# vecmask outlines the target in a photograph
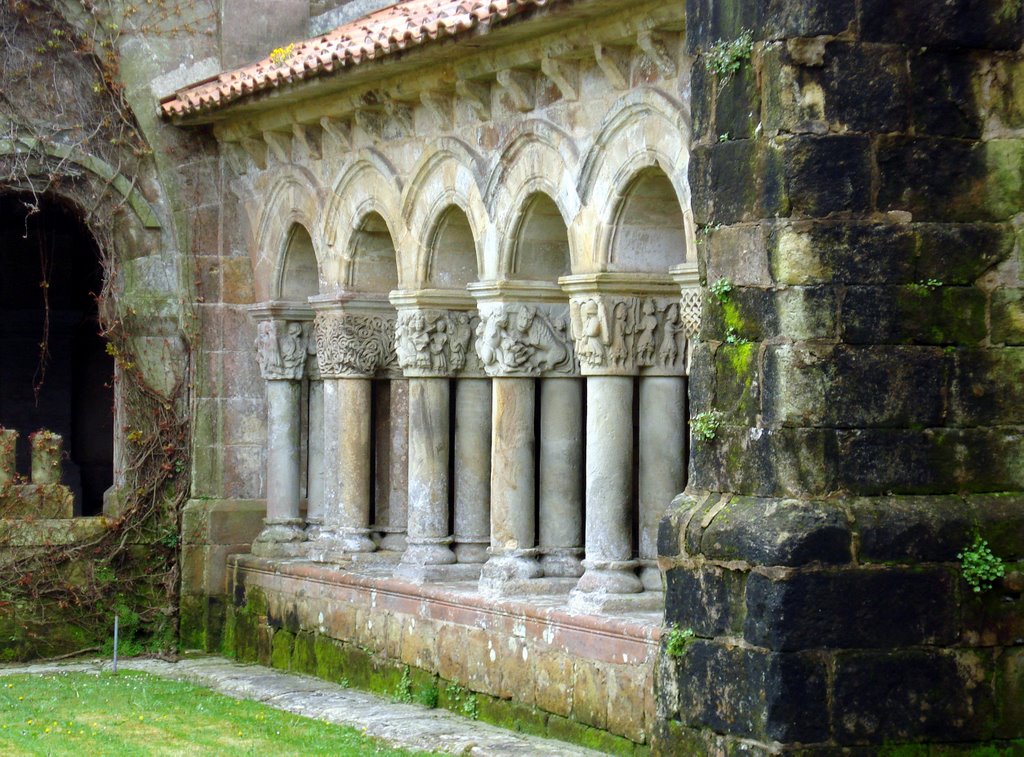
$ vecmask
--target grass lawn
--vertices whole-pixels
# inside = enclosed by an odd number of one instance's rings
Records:
[[[115,675],[71,672],[58,674],[0,676],[0,755],[133,755],[217,754],[222,755],[403,755],[418,754],[394,748],[363,736],[357,730],[286,713],[254,702],[236,700],[193,685],[126,670]]]

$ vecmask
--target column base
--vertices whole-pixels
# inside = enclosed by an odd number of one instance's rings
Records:
[[[573,612],[589,614],[620,613],[636,613],[647,612],[663,614],[665,595],[661,592],[644,592],[629,594],[612,594],[605,592],[580,592],[573,590],[569,595],[568,608]]]
[[[478,539],[469,538],[457,542],[454,548],[458,563],[478,564],[482,564],[486,562],[488,558],[489,536],[483,536]]]
[[[479,589],[482,593],[494,596],[522,593],[529,593],[529,584],[543,576],[543,571],[536,558],[538,550],[517,550],[513,552],[495,552],[493,548],[488,550],[490,556],[481,571]]]
[[[364,554],[376,551],[377,547],[369,535],[369,529],[346,529],[330,530],[322,528],[317,540],[309,544],[306,555],[311,561],[326,563],[349,562],[356,554]]]
[[[321,533],[323,530],[323,526],[322,521],[316,520],[308,520],[305,530],[305,538],[307,542],[314,542],[320,538]]]
[[[405,551],[407,547],[407,536],[405,530],[378,529],[376,530],[380,535],[380,539],[378,545],[378,549],[401,553]]]
[[[640,578],[644,591],[653,592],[665,592],[665,583],[663,575],[659,568],[656,560],[646,559],[641,559]]]
[[[583,575],[584,569],[580,557],[583,551],[579,548],[548,548],[543,550],[544,553],[540,561],[545,576],[550,577],[578,578]]]
[[[585,569],[584,573],[577,584],[574,594],[581,593],[600,593],[624,595],[639,593],[643,591],[643,584],[635,572],[638,565],[638,561],[604,561],[584,560],[582,564]]]
[[[408,538],[406,540],[407,544],[401,560],[402,565],[424,566],[431,565],[447,565],[456,563],[456,557],[450,546],[451,540],[449,536],[444,538],[431,539],[419,538],[414,541]]]
[[[305,550],[306,538],[301,519],[272,522],[265,521],[265,527],[253,542],[251,553],[259,557],[270,558],[290,558],[302,556]]]

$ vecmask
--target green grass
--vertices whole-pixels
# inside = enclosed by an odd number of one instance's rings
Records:
[[[247,701],[232,699],[204,688],[128,670],[117,674],[62,673],[47,675],[22,675],[0,676],[0,755],[160,755],[205,754],[230,755],[423,755],[391,747],[362,735],[358,730],[306,718]]]

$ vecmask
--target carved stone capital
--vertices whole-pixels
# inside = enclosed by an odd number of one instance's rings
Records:
[[[668,373],[674,375],[683,372],[686,354],[686,337],[678,300],[662,297],[620,296],[600,294],[576,294],[570,300],[572,333],[583,374],[596,375],[630,375],[641,372],[648,374]]]
[[[316,349],[316,343],[315,332],[312,321],[304,323],[304,333],[307,349],[307,356],[305,368],[305,377],[311,381],[320,381],[322,377],[319,366],[319,362]]]
[[[314,321],[316,348],[320,373],[325,378],[368,377],[380,372],[392,370],[397,362],[394,347],[394,319],[378,315],[361,315],[342,312],[317,312]]]
[[[575,375],[578,369],[568,328],[566,308],[547,304],[511,303],[492,302],[480,305],[480,322],[476,329],[475,351],[487,376],[518,376]]]
[[[471,340],[479,319],[473,312],[418,308],[399,312],[395,329],[395,342],[398,362],[405,375],[410,377],[449,376],[465,371],[479,370],[476,357],[471,348]]]
[[[307,346],[303,322],[271,319],[259,321],[257,328],[256,346],[257,358],[263,378],[267,380],[302,380],[307,356]]]

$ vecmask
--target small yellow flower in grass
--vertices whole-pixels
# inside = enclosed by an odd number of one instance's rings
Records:
[[[24,696],[19,696],[19,701],[23,701],[24,700]]]
[[[45,733],[49,734],[51,729],[48,727],[44,729],[44,733]]]
[[[144,716],[142,715],[140,715],[138,719],[140,720],[138,721],[142,721],[144,720]]]
[[[34,721],[33,719],[29,719],[26,721],[28,725],[32,725]]]

